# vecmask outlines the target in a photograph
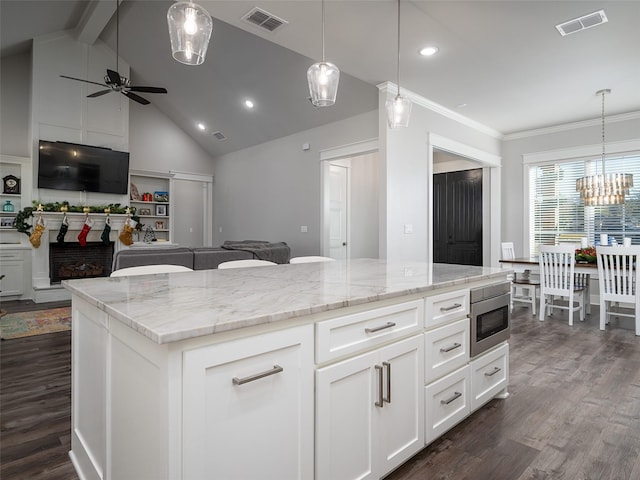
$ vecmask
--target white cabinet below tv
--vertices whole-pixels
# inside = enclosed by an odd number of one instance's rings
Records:
[[[172,242],[172,230],[171,215],[172,211],[171,190],[173,179],[171,174],[131,170],[130,175],[130,205],[136,209],[135,214],[139,217],[143,229],[138,233],[140,242],[144,240],[145,233],[149,226],[158,242]]]

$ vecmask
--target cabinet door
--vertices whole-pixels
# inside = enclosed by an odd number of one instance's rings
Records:
[[[377,446],[375,457],[376,469],[379,476],[391,471],[424,447],[424,400],[423,389],[424,367],[424,342],[422,334],[390,345],[380,350],[379,363],[383,368],[383,408],[374,408],[374,442]]]
[[[185,352],[183,358],[183,480],[218,479],[312,479],[313,473],[313,325],[299,327],[237,340]]]
[[[0,296],[21,295],[24,293],[24,263],[22,255],[20,252],[15,253],[7,251],[0,253],[0,261],[2,268],[2,273],[4,277],[0,282]]]
[[[317,370],[316,375],[316,480],[366,479],[379,477],[374,476],[372,442],[374,433],[372,424],[374,403],[378,400],[379,376],[375,367],[378,356],[378,352],[372,352]]]

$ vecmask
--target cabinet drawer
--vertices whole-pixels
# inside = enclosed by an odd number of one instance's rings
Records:
[[[426,327],[428,328],[437,326],[450,321],[468,316],[469,312],[469,289],[464,289],[433,296],[426,298]]]
[[[419,331],[423,328],[424,310],[424,303],[422,299],[398,304],[316,323],[316,363],[321,363],[376,346],[391,340]]]
[[[2,263],[10,261],[23,261],[24,259],[21,251],[13,251],[3,250],[5,251],[0,251],[0,263]]]
[[[469,345],[470,323],[468,318],[467,318],[436,328],[425,333],[425,383],[429,383],[458,368],[466,364],[469,359]]]
[[[426,408],[425,423],[425,436],[426,444],[430,443],[462,420],[467,417],[470,412],[469,397],[470,386],[468,365],[457,370],[437,381],[425,386],[425,404]]]
[[[501,346],[477,358],[470,362],[471,374],[471,386],[472,396],[471,409],[475,410],[494,397],[498,392],[507,387],[508,383],[509,369],[508,355],[509,351],[509,345],[505,343]]]

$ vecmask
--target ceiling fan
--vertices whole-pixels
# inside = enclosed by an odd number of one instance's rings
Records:
[[[106,69],[107,74],[104,77],[104,83],[100,83],[64,75],[60,75],[60,77],[83,82],[106,87],[107,89],[97,91],[86,96],[89,98],[93,98],[101,96],[111,92],[121,93],[130,99],[144,105],[150,104],[150,101],[134,92],[155,93],[167,93],[166,89],[161,87],[139,86],[132,85],[129,79],[123,76],[118,73],[119,48],[119,5],[120,1],[116,0],[116,70]]]

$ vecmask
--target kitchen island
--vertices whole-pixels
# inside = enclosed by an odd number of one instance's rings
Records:
[[[488,400],[498,395],[506,396],[508,376],[508,345],[504,343],[481,358],[469,359],[468,292],[470,287],[504,281],[508,271],[496,268],[362,259],[336,262],[64,281],[63,286],[72,292],[72,460],[81,479],[220,479],[380,478]],[[473,370],[486,367],[491,384],[473,388]],[[437,368],[430,352],[438,342],[453,342],[453,349],[441,348]]]

